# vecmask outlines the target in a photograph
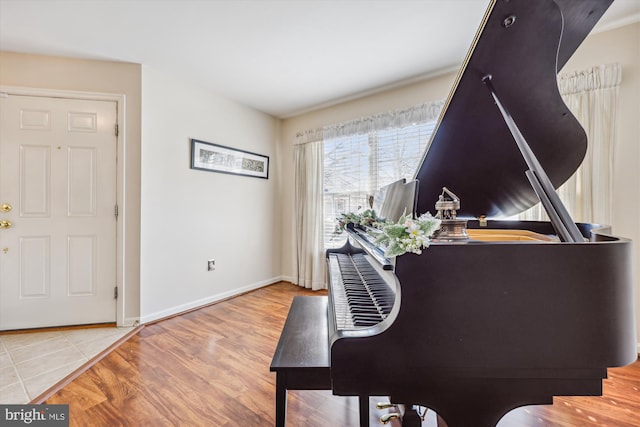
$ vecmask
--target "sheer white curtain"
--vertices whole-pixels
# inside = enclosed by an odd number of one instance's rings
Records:
[[[558,189],[558,194],[576,222],[611,224],[612,173],[619,85],[621,80],[621,67],[617,64],[607,64],[576,72],[560,75],[558,80],[560,92],[566,104],[585,130],[588,140],[588,149],[582,164],[571,178]],[[520,218],[538,220],[547,219],[543,209],[538,205],[521,214]]]
[[[323,154],[322,133],[318,131],[310,131],[298,135],[294,151],[294,189],[295,193],[294,204],[295,237],[296,241],[296,268],[297,284],[302,287],[309,288],[313,290],[325,289],[325,261],[323,245]]]

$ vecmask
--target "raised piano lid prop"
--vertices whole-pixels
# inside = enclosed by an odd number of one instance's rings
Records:
[[[595,224],[574,224],[553,190],[569,179],[583,160],[587,143],[585,132],[559,96],[556,75],[610,5],[611,0],[502,0],[492,2],[450,95],[416,176],[418,183],[416,213],[431,212],[444,187],[454,190],[461,202],[456,218],[466,218],[468,239],[439,239],[419,255],[408,253],[386,261],[392,268],[385,271],[368,253],[379,256],[381,249],[351,237],[343,249],[327,251],[330,276],[328,309],[331,387],[335,395],[387,395],[394,404],[426,407],[438,413],[450,427],[494,427],[503,415],[520,405],[551,404],[554,395],[601,395],[608,368],[630,364],[637,359],[631,241],[609,235],[607,229]],[[363,327],[341,323],[344,316],[368,319],[379,287],[392,290],[391,306],[387,293],[379,322]],[[491,218],[512,216],[534,205],[541,200],[552,221],[498,221]],[[337,260],[352,257],[355,266],[364,256],[378,273],[343,275]],[[370,301],[359,295],[348,297],[353,287],[365,289]],[[403,425],[421,425],[412,416]]]

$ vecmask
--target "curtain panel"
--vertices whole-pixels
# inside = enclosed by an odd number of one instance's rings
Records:
[[[558,79],[559,90],[564,101],[586,132],[588,141],[588,148],[583,162],[571,178],[556,191],[575,221],[605,224],[611,224],[612,214],[612,188],[613,156],[615,147],[617,110],[619,86],[621,81],[621,67],[618,63],[597,66],[588,69],[560,75]],[[545,211],[539,204],[519,215],[520,219],[547,220]]]
[[[315,141],[296,144],[294,148],[294,189],[295,193],[294,204],[295,237],[296,249],[296,269],[297,285],[314,290],[325,289],[325,261],[323,243],[323,149],[321,140]],[[302,137],[308,138],[312,135],[302,135]]]

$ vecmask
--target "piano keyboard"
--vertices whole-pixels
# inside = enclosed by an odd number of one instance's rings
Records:
[[[391,311],[396,296],[385,280],[369,262],[364,254],[360,253],[351,254],[331,253],[329,257],[330,292],[332,297],[335,320],[335,326],[338,330],[373,326],[386,318]]]

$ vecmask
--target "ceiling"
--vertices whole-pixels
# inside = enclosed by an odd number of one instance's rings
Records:
[[[138,63],[170,73],[276,117],[288,117],[451,70],[461,63],[480,23],[489,0],[149,0],[0,0],[0,50],[18,52]],[[640,0],[616,0],[595,31],[640,20]]]

